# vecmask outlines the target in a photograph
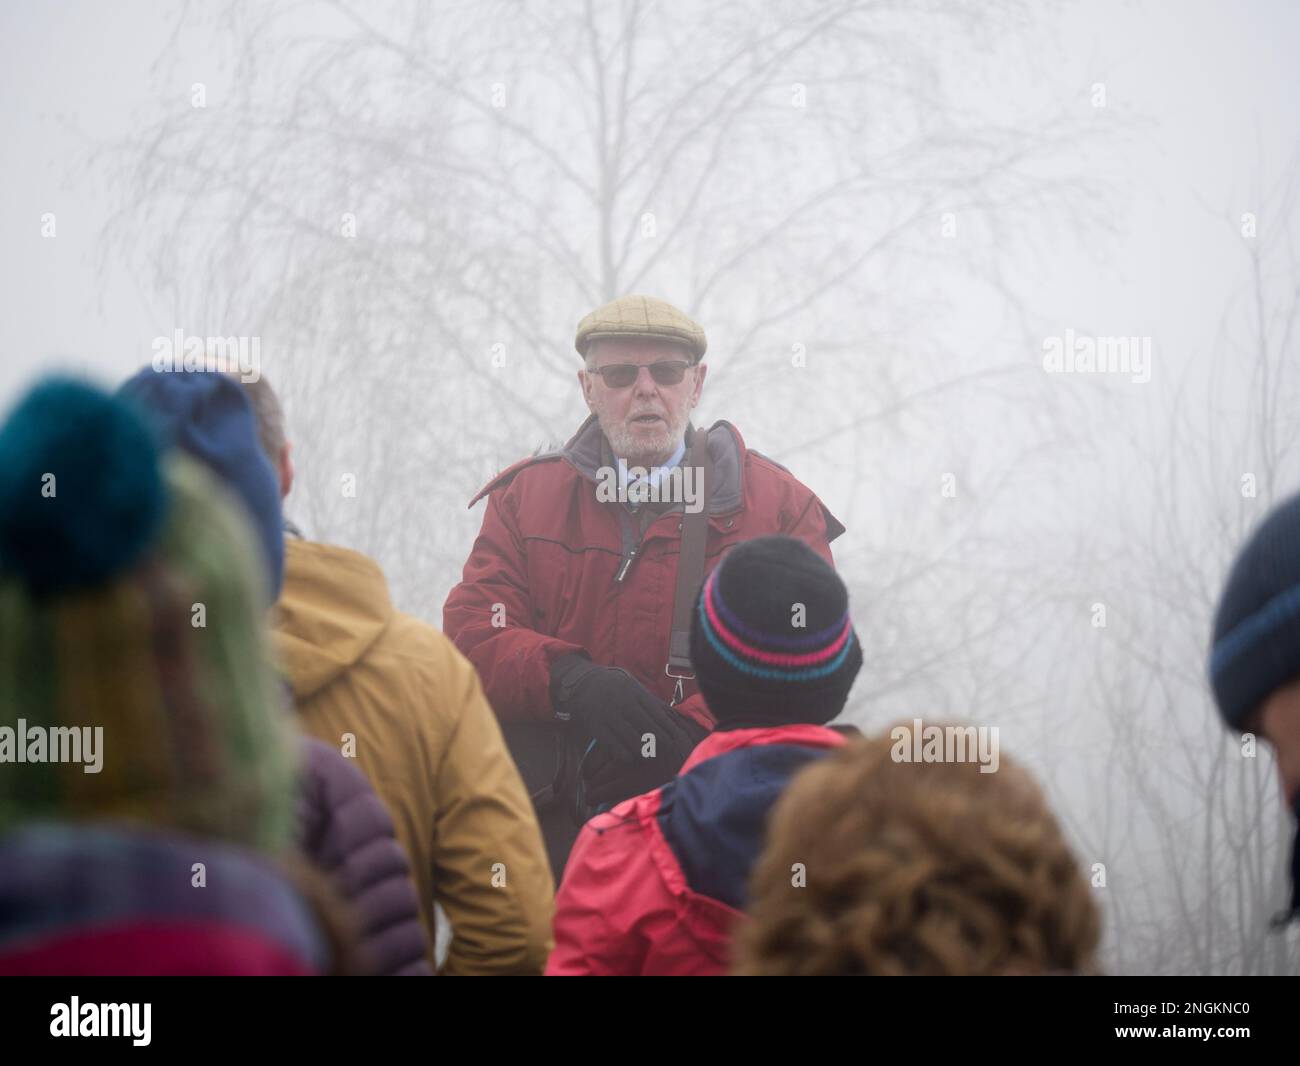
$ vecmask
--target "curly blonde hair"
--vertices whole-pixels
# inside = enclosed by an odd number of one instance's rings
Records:
[[[986,975],[1092,971],[1101,921],[1087,882],[1031,775],[1004,757],[996,773],[981,773],[975,762],[896,762],[887,736],[857,742],[800,773],[773,811],[767,846],[751,877],[749,921],[737,932],[735,973],[742,975]]]

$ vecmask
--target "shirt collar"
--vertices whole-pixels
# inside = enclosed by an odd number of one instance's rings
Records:
[[[639,481],[645,481],[647,485],[658,485],[661,478],[681,461],[686,452],[686,443],[684,438],[677,442],[677,450],[664,461],[655,467],[651,467],[645,477],[634,477],[628,473],[628,464],[626,459],[616,460],[619,468],[619,486],[632,485]]]

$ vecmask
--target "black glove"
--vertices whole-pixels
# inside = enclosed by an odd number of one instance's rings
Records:
[[[552,667],[551,698],[557,717],[574,722],[582,734],[595,739],[605,758],[630,766],[656,765],[660,785],[675,775],[691,750],[708,732],[653,695],[624,669],[594,664],[584,656],[575,653],[557,660]],[[642,757],[645,734],[654,735],[654,759]]]
[[[659,750],[654,759],[641,758],[634,764],[615,759],[597,744],[583,760],[581,766],[581,814],[578,819],[581,823],[601,808],[608,808],[624,800],[658,788],[668,783],[680,769],[681,762],[675,757],[669,762]]]

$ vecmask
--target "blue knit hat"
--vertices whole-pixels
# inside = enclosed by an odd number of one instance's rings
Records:
[[[1231,729],[1241,728],[1244,718],[1280,687],[1300,676],[1300,496],[1294,496],[1277,506],[1244,544],[1229,574],[1215,618],[1209,672],[1214,694],[1224,721]]]
[[[277,476],[259,442],[255,417],[242,387],[230,377],[214,371],[202,370],[179,372],[157,371],[147,366],[120,387],[118,394],[134,402],[157,428],[163,441],[200,460],[242,500],[264,552],[272,602],[278,598],[283,583],[284,551],[282,504]]]

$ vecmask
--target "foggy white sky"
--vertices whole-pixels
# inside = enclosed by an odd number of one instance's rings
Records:
[[[1074,641],[1093,601],[1114,593],[1111,641],[1149,642],[1154,655],[1165,635],[1124,630],[1146,590],[1106,589],[1107,566],[1088,574],[1081,587],[1052,584],[1055,568],[1107,518],[1131,519],[1138,527],[1162,502],[1136,502],[1125,515],[1110,490],[1130,476],[1129,434],[1161,433],[1181,366],[1206,364],[1228,303],[1248,282],[1237,219],[1259,209],[1259,175],[1277,176],[1300,147],[1300,5],[1284,1],[1108,3],[1030,6],[1032,24],[991,51],[955,56],[953,62],[970,71],[969,104],[1011,126],[1041,103],[1072,99],[1089,121],[1114,127],[1116,135],[1061,154],[1069,166],[1110,181],[1112,234],[1096,226],[1080,240],[1061,240],[1014,264],[1016,290],[1045,331],[1154,338],[1151,383],[1141,386],[1104,382],[1105,405],[1079,404],[1078,446],[1042,465],[1007,463],[1032,489],[997,498],[989,513],[939,509],[937,471],[957,467],[973,440],[1011,458],[1018,443],[1033,439],[1030,409],[1023,424],[965,394],[936,409],[951,438],[921,430],[853,439],[862,454],[832,456],[828,447],[787,452],[826,412],[768,422],[755,440],[743,390],[705,392],[701,419],[735,418],[749,443],[788,463],[850,527],[833,549],[857,603],[874,606],[877,555],[890,548],[939,554],[951,515],[975,515],[976,546],[1017,530],[1043,570],[1032,577]],[[35,373],[76,365],[111,384],[148,360],[152,338],[185,326],[165,296],[132,277],[115,255],[98,274],[91,257],[114,197],[83,164],[92,152],[187,102],[192,82],[206,83],[210,113],[220,109],[230,67],[223,40],[194,31],[170,38],[172,5],[161,1],[10,3],[0,7],[0,358],[0,405],[7,407]],[[1041,695],[1080,682],[1092,659],[1075,645],[1039,647],[1036,614],[998,631],[969,655],[996,668],[1035,656],[1033,681],[990,676],[1024,701],[1007,712],[1008,744],[1047,780],[1073,833],[1099,851],[1089,832],[1104,823],[1116,872],[1155,869],[1142,864],[1176,829],[1153,813],[1133,839],[1109,836],[1112,800],[1124,824],[1130,796],[1098,789],[1088,775],[1108,765],[1107,711],[1071,690],[1045,706]],[[953,284],[936,274],[946,307],[934,329],[953,351],[968,353],[973,365],[1023,358],[1027,367],[1041,366],[1040,346],[1017,352],[997,300],[974,277]],[[445,538],[438,573],[394,584],[398,605],[433,621],[482,517],[451,505],[437,516]],[[1187,603],[1175,663],[1192,728],[1222,740],[1202,684],[1206,608]],[[983,664],[942,661],[910,688],[887,693],[867,710],[872,726],[913,711],[943,709],[944,677],[957,691]],[[1161,912],[1172,886],[1164,868],[1145,877],[1141,906],[1131,894],[1107,917]],[[724,380],[729,334],[708,321],[712,385]],[[913,621],[942,620],[950,605],[930,588]],[[499,441],[498,466],[529,453],[541,440]],[[408,575],[397,551],[378,558],[390,575]],[[963,580],[978,589],[988,578],[974,557]],[[1094,82],[1105,83],[1107,107],[1093,110],[1088,99]],[[1088,422],[1103,405],[1112,419],[1090,439]],[[41,215],[57,216],[57,238],[41,237]],[[572,421],[554,429],[571,430],[585,414],[574,387]],[[891,621],[874,619],[876,640],[889,641]],[[558,317],[574,324],[590,308],[576,305]],[[908,539],[913,515],[932,541]],[[1231,504],[1236,485],[1221,477],[1220,490]],[[1260,216],[1260,231],[1292,222]],[[1023,530],[1047,530],[1039,543]],[[1003,558],[989,572],[1008,572]]]
[[[1251,209],[1249,177],[1261,157],[1274,168],[1300,129],[1295,101],[1300,97],[1300,8],[1287,2],[1088,3],[1037,16],[1057,28],[1055,51],[1026,57],[972,90],[976,96],[1018,109],[1041,77],[1076,83],[1083,102],[1093,81],[1106,82],[1108,105],[1097,121],[1121,116],[1143,121],[1122,158],[1095,161],[1125,178],[1120,232],[1098,258],[1076,245],[1057,248],[1034,287],[1037,309],[1094,333],[1149,334],[1157,338],[1156,386],[1162,361],[1204,340],[1220,312],[1234,236],[1209,211]],[[0,6],[0,135],[5,161],[0,177],[0,396],[6,404],[32,373],[60,363],[84,364],[111,380],[144,361],[151,340],[175,325],[167,307],[119,267],[97,277],[89,254],[109,207],[108,194],[78,168],[91,146],[125,134],[134,119],[157,114],[159,92],[185,96],[195,80],[208,84],[210,106],[218,108],[225,65],[213,41],[189,36],[172,41],[171,83],[159,84],[154,64],[169,37],[171,4],[157,0],[127,0],[108,9],[96,2],[19,2]],[[39,219],[47,210],[57,215],[57,238],[42,239]]]

